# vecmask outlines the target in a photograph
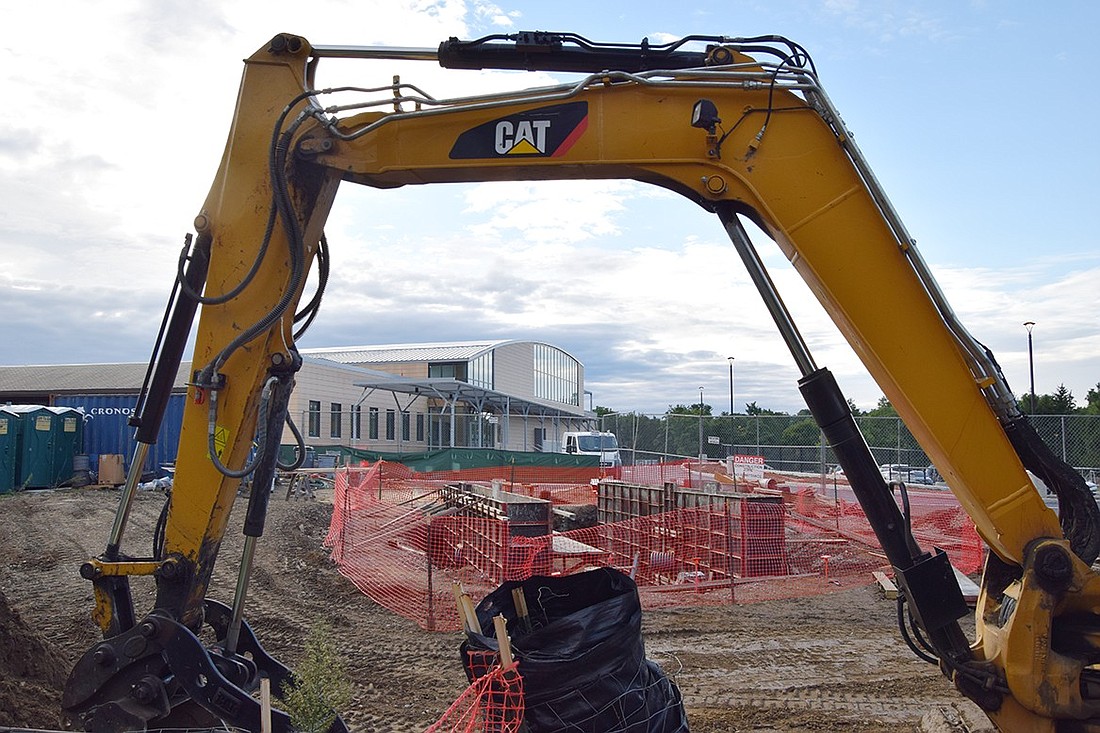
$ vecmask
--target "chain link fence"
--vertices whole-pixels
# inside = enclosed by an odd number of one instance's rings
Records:
[[[639,465],[689,458],[723,459],[731,455],[763,456],[766,464],[778,471],[829,474],[837,466],[837,460],[812,417],[805,415],[724,415],[720,416],[672,414],[614,413],[602,416],[600,429],[616,433],[624,463]],[[1030,418],[1038,433],[1053,451],[1095,484],[1100,476],[1100,415],[1038,415]],[[904,423],[897,417],[863,417],[855,419],[879,465],[903,467],[910,482],[934,482],[937,477],[928,458]]]

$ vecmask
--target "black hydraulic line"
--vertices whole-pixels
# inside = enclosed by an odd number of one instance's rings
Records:
[[[905,605],[905,595],[898,595],[896,604],[897,612],[897,620],[899,631],[908,648],[921,660],[933,664],[938,664],[940,660],[925,650],[924,645],[918,646],[910,634],[906,620]]]
[[[259,433],[261,443],[257,449],[259,456],[258,463],[252,476],[252,486],[244,522],[243,534],[250,537],[260,537],[263,533],[269,500],[274,482],[275,472],[283,425],[288,414],[289,399],[294,387],[294,373],[301,367],[301,358],[295,353],[295,359],[290,363],[271,369],[273,382],[266,415],[267,424]]]
[[[906,485],[902,482],[889,482],[889,487],[892,493],[896,489],[899,493],[902,504],[901,509],[904,522],[904,531],[913,557],[920,556],[921,551],[912,534],[912,526],[910,505]]]
[[[1081,475],[1052,451],[1041,438],[1026,416],[1022,416],[1004,425],[1005,431],[1025,467],[1036,475],[1057,495],[1059,503],[1059,519],[1063,532],[1075,554],[1086,564],[1091,565],[1100,555],[1100,508]]]
[[[260,335],[281,318],[291,304],[306,275],[305,261],[301,228],[297,220],[286,176],[287,156],[291,138],[309,116],[303,112],[283,131],[283,125],[295,106],[315,94],[311,89],[295,96],[283,109],[275,124],[269,149],[268,164],[272,187],[272,208],[282,223],[288,240],[288,252],[291,266],[288,283],[280,299],[265,316],[247,328],[227,345],[214,359],[197,373],[196,380],[203,386],[217,388],[217,376],[222,366],[234,352]],[[264,235],[266,240],[272,234],[272,218]],[[266,242],[262,246],[266,249]]]
[[[319,311],[322,300],[326,290],[330,272],[330,257],[327,239],[323,231],[319,241],[317,257],[318,267],[318,282],[316,290],[310,302],[294,316],[294,324],[302,322],[293,335],[294,340],[298,341],[306,332]]]
[[[304,438],[288,412],[286,419],[286,424],[290,429],[295,440],[296,459],[289,464],[277,463],[277,468],[284,471],[295,471],[303,465],[306,455],[306,448]]]
[[[178,264],[177,281],[184,292],[198,303],[204,305],[218,305],[223,304],[239,296],[248,286],[257,274],[266,254],[274,228],[275,220],[275,208],[272,206],[260,248],[249,270],[237,285],[221,295],[217,296],[203,296],[198,292],[190,287],[184,276],[184,268],[187,261],[187,248],[182,252]]]
[[[170,488],[166,493],[165,500],[154,528],[152,555],[155,560],[162,560],[164,556],[163,552],[168,515],[171,504],[172,492]]]

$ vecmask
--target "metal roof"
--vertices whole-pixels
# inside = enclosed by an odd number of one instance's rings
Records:
[[[131,391],[137,392],[143,383],[148,366],[146,363],[113,363],[106,364],[27,365],[13,366],[0,366],[0,393],[85,393]],[[175,379],[174,388],[181,390],[185,389],[190,372],[190,362],[181,363]]]
[[[466,361],[502,345],[516,342],[512,340],[495,340],[489,341],[454,342],[409,344],[373,345],[301,349],[301,354],[323,358],[342,363],[393,363],[439,361]]]
[[[0,393],[32,393],[36,394],[118,392],[138,392],[143,384],[148,367],[147,363],[112,363],[108,364],[79,364],[0,366]],[[371,377],[386,373],[374,370],[337,363],[329,360],[306,357],[305,361],[343,369],[351,373]],[[179,366],[173,385],[174,390],[185,391],[191,377],[191,362],[185,361]]]

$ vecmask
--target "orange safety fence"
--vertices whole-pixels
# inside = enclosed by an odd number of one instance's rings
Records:
[[[605,481],[597,493],[588,481],[578,484],[532,481],[514,484],[495,476],[475,489],[455,489],[456,480],[429,479],[407,472],[402,479],[394,463],[380,463],[336,472],[333,516],[326,542],[342,573],[374,601],[432,631],[461,629],[451,587],[457,581],[476,601],[506,580],[521,580],[534,575],[567,574],[606,565],[633,575],[645,609],[749,602],[816,595],[870,583],[873,571],[891,572],[864,514],[844,481],[804,475],[769,474],[765,481],[742,482],[734,493],[727,477],[681,464],[642,467],[665,479],[657,489]],[[971,521],[947,490],[909,490],[913,534],[924,549],[943,548],[959,571],[969,575],[980,570],[984,549]],[[551,532],[555,517],[572,516],[575,508],[599,504],[600,523],[571,531]],[[666,504],[629,502],[629,490],[658,496]],[[679,489],[677,471],[685,484],[701,488]],[[623,478],[640,478],[624,468]]]
[[[591,481],[603,478],[620,478],[623,467],[527,465],[480,466],[431,471],[416,471],[398,462],[386,460],[380,460],[374,463],[362,462],[360,468],[368,468],[376,472],[375,482],[384,486],[393,480],[399,482],[411,479],[434,481],[487,481],[498,479],[515,485],[528,484],[588,485]]]
[[[522,678],[515,663],[507,668],[501,668],[499,657],[496,653],[469,649],[465,651],[469,661],[468,668],[473,679],[470,685],[456,700],[437,722],[426,729],[425,733],[518,733],[523,720],[525,708]]]

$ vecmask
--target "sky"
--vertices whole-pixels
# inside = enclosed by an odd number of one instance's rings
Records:
[[[1100,4],[972,1],[800,0],[785,2],[484,2],[480,0],[262,0],[62,0],[48,4],[1,0],[0,83],[6,102],[0,115],[0,365],[141,362],[151,351],[184,239],[213,179],[230,124],[244,59],[278,32],[296,33],[319,45],[436,47],[441,40],[529,30],[569,31],[603,42],[662,41],[686,35],[784,35],[808,49],[828,92],[964,325],[994,352],[1015,394],[1029,391],[1027,322],[1032,320],[1035,388],[1040,395],[1066,385],[1080,404],[1100,380],[1100,257],[1093,220],[1100,183],[1100,156],[1091,68]],[[730,356],[734,365],[734,402],[794,413],[803,407],[794,364],[717,219],[675,194],[630,180],[418,186],[386,191],[343,185],[327,225],[334,271],[321,312],[301,347],[503,339],[546,340],[582,361],[593,403],[617,411],[663,412],[672,405],[697,403],[700,387],[715,413],[730,409]],[[832,369],[846,395],[861,409],[872,409],[882,394],[777,247],[761,235],[753,238],[818,364]],[[453,71],[425,62],[321,62],[318,84],[386,85],[395,72],[438,98],[539,85],[571,79],[568,75]]]

